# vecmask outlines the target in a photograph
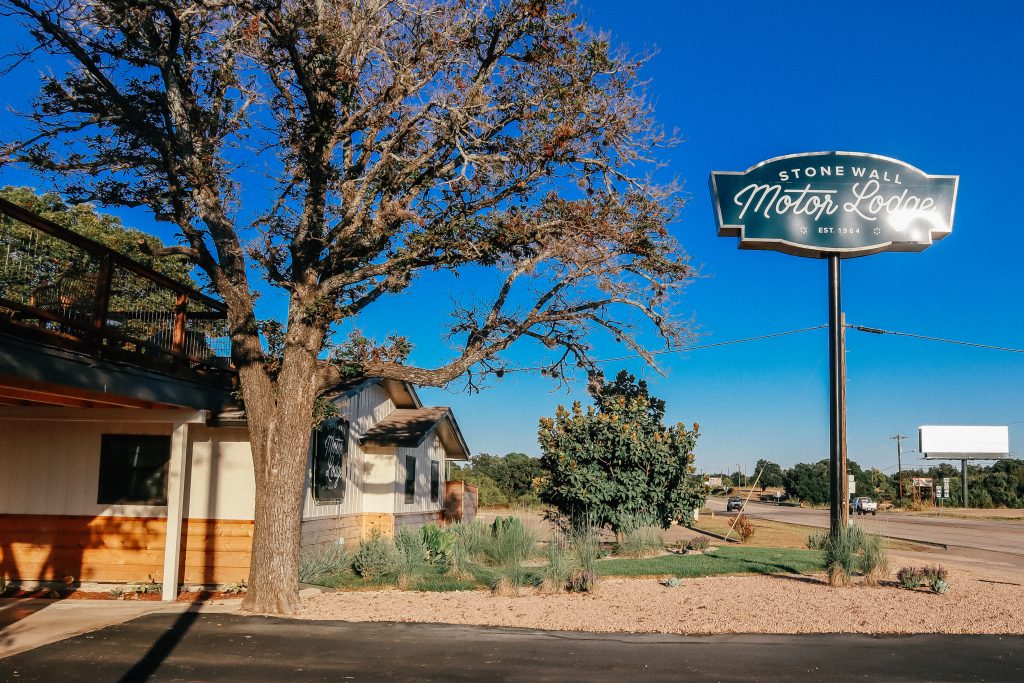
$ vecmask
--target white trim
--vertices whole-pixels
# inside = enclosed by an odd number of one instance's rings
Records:
[[[181,535],[183,520],[183,506],[186,493],[185,489],[189,422],[176,423],[171,439],[171,449],[167,480],[167,514],[163,572],[162,601],[176,601],[178,593],[178,571],[180,566],[181,544]]]

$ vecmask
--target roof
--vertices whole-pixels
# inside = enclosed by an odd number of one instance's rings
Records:
[[[444,406],[397,409],[366,432],[359,441],[364,444],[415,448],[421,445],[431,434],[436,433],[446,450],[446,458],[450,460],[463,460],[469,457],[469,449],[450,409]]]

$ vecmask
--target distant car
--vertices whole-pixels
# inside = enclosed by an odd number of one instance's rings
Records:
[[[873,515],[877,515],[877,510],[878,504],[867,497],[860,497],[855,499],[851,508],[853,512],[861,515],[865,515],[869,513]]]
[[[742,511],[743,507],[743,500],[739,497],[730,497],[727,502],[727,513],[736,510]]]

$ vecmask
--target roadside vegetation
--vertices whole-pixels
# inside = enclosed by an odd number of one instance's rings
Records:
[[[888,502],[898,507],[928,510],[933,507],[930,501],[912,501],[912,479],[925,478],[938,482],[947,477],[950,481],[950,496],[943,504],[949,507],[963,507],[961,474],[958,468],[949,463],[942,463],[927,469],[904,469],[902,474],[904,499],[899,498],[899,473],[883,473],[876,468],[864,469],[851,459],[847,465],[848,471],[854,478],[857,495],[868,496],[879,502]],[[988,509],[1001,508],[1024,509],[1024,461],[1006,458],[987,466],[968,466],[970,507]],[[811,463],[799,463],[786,470],[769,460],[759,460],[754,471],[762,473],[758,483],[762,491],[771,488],[784,491],[786,499],[814,506],[827,505],[829,500],[828,460]],[[727,493],[735,487],[753,483],[753,477],[745,477],[741,472],[709,474],[722,482],[713,492]]]
[[[556,533],[548,541],[539,541],[539,530],[515,517],[500,517],[490,526],[479,521],[442,528],[429,524],[416,531],[401,529],[393,540],[383,536],[370,537],[348,552],[335,547],[304,552],[301,563],[301,580],[306,583],[349,590],[395,587],[407,590],[438,591],[488,589],[502,595],[516,594],[521,588],[537,588],[547,592],[588,592],[597,589],[603,577],[687,578],[728,574],[817,573],[824,570],[824,554],[818,550],[783,548],[735,547],[715,548],[707,537],[697,537],[684,551],[668,552],[654,528],[637,528],[625,534],[617,543],[601,543],[593,528],[585,527]]]

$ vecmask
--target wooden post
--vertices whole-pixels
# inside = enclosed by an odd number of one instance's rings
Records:
[[[174,313],[172,343],[171,350],[176,354],[180,354],[184,353],[187,327],[187,310],[188,298],[185,293],[180,292],[177,297]]]
[[[92,328],[101,334],[105,328],[109,310],[109,306],[112,287],[112,265],[109,257],[104,256],[100,263],[94,297],[92,316]]]

